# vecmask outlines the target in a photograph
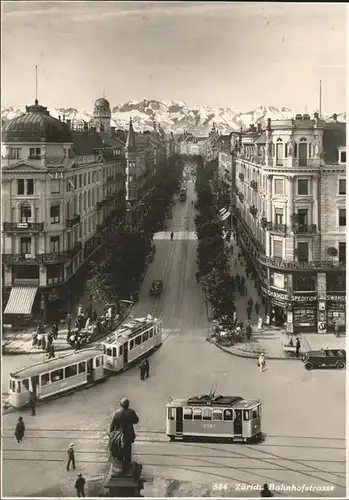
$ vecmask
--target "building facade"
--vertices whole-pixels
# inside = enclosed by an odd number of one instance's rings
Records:
[[[2,180],[2,221],[3,303],[5,316],[29,315],[41,315],[48,319],[55,315],[66,313],[74,300],[73,295],[79,281],[79,272],[93,255],[102,249],[108,232],[117,228],[123,222],[125,207],[125,173],[126,169],[125,148],[122,142],[105,131],[99,133],[92,127],[79,131],[73,130],[71,124],[52,117],[47,110],[36,101],[34,106],[28,106],[24,114],[8,122],[3,129]],[[104,130],[109,130],[106,122]]]
[[[235,220],[238,236],[255,276],[256,283],[264,297],[269,313],[279,325],[286,323],[288,333],[313,332],[324,333],[333,331],[336,322],[345,330],[346,264],[346,123],[325,123],[316,113],[312,120],[309,115],[297,115],[295,119],[270,121],[265,131],[252,128],[242,135],[236,159],[236,213]]]

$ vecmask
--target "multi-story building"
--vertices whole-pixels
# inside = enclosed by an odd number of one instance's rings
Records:
[[[185,131],[180,138],[180,154],[183,155],[199,155],[200,153],[200,147],[197,141],[197,139],[191,132]]]
[[[167,164],[167,155],[166,138],[162,130],[158,130],[154,122],[154,131],[146,131],[142,133],[136,133],[133,127],[132,120],[130,120],[129,127],[125,149],[127,162],[126,171],[126,191],[127,213],[127,225],[130,227],[136,227],[147,208],[147,198],[154,188],[154,177],[157,172]]]
[[[314,332],[325,333],[333,330],[336,320],[344,329],[346,284],[345,266],[346,254],[346,123],[325,123],[316,113],[313,120],[309,115],[297,115],[295,119],[270,121],[264,133],[253,128],[241,138],[239,151],[236,158],[236,221],[239,239],[246,252],[249,266],[254,270],[256,282],[266,301],[269,315],[275,315],[276,322],[285,323],[289,332]]]
[[[125,176],[126,165],[124,143],[106,132],[98,132],[92,128],[79,131],[72,130],[71,124],[52,117],[48,111],[36,101],[35,105],[26,107],[26,113],[8,122],[3,129],[3,145],[5,150],[2,159],[2,242],[4,315],[44,315],[45,319],[66,312],[74,301],[74,291],[81,290],[79,274],[84,264],[103,247],[106,232],[119,225],[124,218]],[[103,130],[111,130],[106,122]]]

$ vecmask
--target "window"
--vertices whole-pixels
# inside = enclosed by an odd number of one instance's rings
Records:
[[[346,179],[339,179],[339,195],[346,195]]]
[[[183,411],[183,419],[186,420],[192,420],[192,409],[190,408],[184,408]]]
[[[298,179],[298,195],[307,195],[309,194],[308,187],[309,182],[308,179]]]
[[[339,248],[338,246],[339,254],[339,262],[341,263],[345,263],[346,261],[346,242],[339,242]]]
[[[220,421],[223,420],[223,410],[220,410],[216,409],[212,411],[212,420],[216,420]]]
[[[144,333],[143,336],[143,342],[147,341],[149,337],[149,333],[148,331]]]
[[[44,386],[50,383],[50,374],[48,373],[41,375],[41,386]]]
[[[106,350],[106,355],[112,357],[112,348],[108,347]]]
[[[27,182],[27,195],[33,195],[34,193],[34,183],[33,179],[28,179]]]
[[[17,182],[17,194],[19,195],[23,195],[25,192],[24,183],[24,179],[18,179]]]
[[[284,194],[284,180],[282,179],[275,179],[275,194],[279,194],[280,195]]]
[[[91,174],[92,173],[88,172],[88,184],[92,183],[91,182]]]
[[[78,363],[78,372],[79,374],[87,372],[86,371],[86,363],[85,361]]]
[[[278,227],[279,226],[283,224],[283,209],[277,208],[275,210],[275,223]]]
[[[21,254],[31,254],[31,238],[29,237],[21,237],[21,242],[20,240],[21,248]]]
[[[224,410],[224,420],[227,421],[232,421],[233,419],[233,410],[229,409],[225,409],[227,410]]]
[[[273,257],[279,258],[283,258],[283,240],[275,240],[274,238],[273,243]]]
[[[75,365],[69,366],[65,368],[65,378],[68,378],[77,375],[78,368],[76,364]]]
[[[82,174],[80,174],[79,177],[79,188],[83,187],[82,186]]]
[[[51,194],[56,194],[60,193],[60,180],[58,179],[52,179],[51,182]]]
[[[50,265],[48,266],[47,267],[47,284],[58,284],[63,282],[64,280],[64,265]]]
[[[271,286],[281,289],[285,289],[285,277],[283,274],[271,272],[270,274],[270,278]]]
[[[95,358],[95,366],[96,368],[100,367],[101,363],[100,362],[100,358],[99,356]],[[116,357],[116,348],[115,351],[115,356],[113,357]]]
[[[327,273],[326,278],[326,285],[327,293],[332,292],[345,292],[346,290],[346,276],[345,272],[334,272],[330,273]]]
[[[346,163],[346,151],[341,151],[340,154],[340,163]]]
[[[202,410],[199,408],[194,408],[193,413],[193,419],[196,420],[201,420],[202,418]]]
[[[88,193],[84,192],[83,197],[83,210],[86,211],[87,205],[87,194]]]
[[[257,408],[256,408],[252,410],[252,419],[256,419],[258,416],[258,412]]]
[[[60,237],[58,236],[54,236],[50,237],[50,252],[53,253],[58,253],[60,250]]]
[[[119,349],[119,356],[122,356],[123,354],[123,345],[121,345]]]
[[[20,208],[20,220],[22,223],[26,223],[30,222],[31,216],[32,218],[32,213],[31,206],[27,204],[22,204]]]
[[[300,276],[294,275],[293,280],[293,290],[296,291],[307,292],[316,290],[316,279],[315,275],[304,275]]]
[[[297,216],[297,224],[300,226],[307,226],[308,222],[308,209],[298,209]]]
[[[29,379],[26,379],[22,381],[23,389],[25,390],[29,390]]]
[[[30,148],[30,154],[29,154],[31,159],[36,159],[41,157],[41,148]]]
[[[51,224],[56,224],[60,223],[60,205],[52,205],[50,208],[50,218]]]
[[[83,178],[83,183],[85,187],[87,183],[87,175],[88,174],[84,173]]]
[[[142,342],[142,335],[140,335],[135,338],[135,343],[136,345],[140,345]]]
[[[20,159],[21,157],[21,148],[11,148],[10,151],[10,159]]]
[[[243,413],[243,420],[246,421],[250,420],[250,413],[252,413],[248,410],[244,410]]]
[[[206,420],[211,420],[212,418],[211,409],[209,408],[203,408],[202,413],[202,419],[208,421]]]
[[[154,334],[154,328],[151,328],[149,332],[149,338],[153,338]]]
[[[63,369],[59,369],[52,372],[51,373],[51,380],[52,382],[56,382],[62,380],[63,380]]]
[[[134,347],[134,340],[131,340],[130,343],[130,349],[131,351]]]
[[[168,408],[168,419],[170,420],[174,420],[175,418],[175,408]]]
[[[346,226],[346,210],[344,207],[343,209],[339,209],[338,214],[339,212],[339,226],[343,227]]]
[[[298,245],[296,250],[296,254],[299,262],[308,262],[309,258],[309,246],[308,242],[298,242]]]

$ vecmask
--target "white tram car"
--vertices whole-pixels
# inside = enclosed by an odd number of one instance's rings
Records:
[[[149,315],[147,317],[139,318],[132,318],[117,329],[102,343],[105,365],[105,369],[113,372],[117,372],[125,370],[133,363],[140,360],[153,351],[159,348],[162,343],[162,324],[160,320]]]
[[[80,387],[92,384],[104,378],[104,363],[103,354],[101,350],[94,348],[71,353],[29,366],[9,375],[9,402],[12,407],[19,408],[27,405],[33,395],[39,401],[44,400],[57,394],[62,394],[67,391]]]

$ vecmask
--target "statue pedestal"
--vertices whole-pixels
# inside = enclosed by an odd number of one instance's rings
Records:
[[[132,462],[130,468],[127,472],[124,472],[122,468],[122,463],[116,459],[112,459],[109,472],[103,486],[109,490],[108,496],[119,498],[141,497],[141,491],[144,486],[144,480],[141,476],[142,470],[142,465],[137,462]]]

